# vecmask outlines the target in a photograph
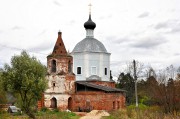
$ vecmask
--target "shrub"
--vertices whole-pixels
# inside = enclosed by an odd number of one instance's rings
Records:
[[[145,105],[141,103],[138,105],[138,109],[143,110],[145,110],[149,108],[150,107]],[[130,109],[136,109],[136,106],[135,105],[131,105],[126,108]]]
[[[59,112],[59,109],[53,109],[53,112]]]
[[[50,110],[46,107],[43,107],[43,109],[42,107],[40,111],[45,112],[49,111]]]
[[[17,111],[19,112],[13,113],[14,116],[18,116],[22,115],[21,111]]]

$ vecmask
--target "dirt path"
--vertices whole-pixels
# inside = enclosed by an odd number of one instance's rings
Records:
[[[79,119],[101,119],[102,116],[109,116],[109,113],[103,110],[92,110],[92,111],[88,113],[84,116]]]
[[[84,116],[79,119],[101,119],[102,116]]]

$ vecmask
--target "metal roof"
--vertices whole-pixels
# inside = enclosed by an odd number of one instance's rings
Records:
[[[98,52],[104,53],[108,53],[106,49],[102,43],[96,39],[91,37],[86,37],[86,38],[79,42],[75,47],[72,52],[73,53],[79,52],[77,53],[86,52],[96,52],[100,53]]]
[[[92,75],[89,77],[85,79],[88,80],[96,80],[101,81],[101,77],[100,77],[96,75]]]
[[[84,85],[85,86],[94,88],[108,92],[125,92],[125,90],[114,88],[106,86],[99,85],[97,84],[91,83],[84,81],[76,81],[77,84]]]

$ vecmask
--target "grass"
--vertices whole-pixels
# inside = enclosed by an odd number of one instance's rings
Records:
[[[143,105],[139,105],[139,107],[137,110],[134,105],[131,105],[126,108],[127,109],[122,109],[115,111],[110,112],[110,116],[106,117],[102,117],[102,119],[180,119],[180,111],[177,115],[173,114],[166,114],[161,111],[160,107],[156,106],[152,106],[150,107]],[[81,118],[74,113],[72,112],[66,112],[60,111],[56,109],[54,110],[50,110],[45,108],[35,113],[37,119],[78,119]],[[0,112],[0,119],[29,119],[27,115],[24,114],[20,115],[20,113],[14,114],[14,116],[6,112],[2,112],[1,114]]]
[[[79,115],[78,117],[75,113],[71,112],[65,112],[57,110],[51,110],[53,111],[49,110],[43,110],[36,112],[35,115],[37,119],[79,119]],[[13,115],[10,114],[6,112],[2,112],[4,113],[0,113],[0,119],[29,119],[29,117],[27,115],[23,114],[22,115],[18,113],[16,113]]]
[[[135,106],[131,105],[132,106],[129,106],[125,109],[121,109],[116,111],[110,112],[110,116],[108,117],[102,117],[102,119],[180,119],[180,113],[176,115],[171,114],[167,114],[163,113],[159,107],[157,106],[147,107],[149,106],[139,106],[138,110],[137,108],[136,110]]]

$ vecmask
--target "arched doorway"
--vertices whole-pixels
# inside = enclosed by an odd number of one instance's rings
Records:
[[[51,106],[49,107],[53,108],[57,108],[57,100],[54,96],[51,100]]]
[[[68,109],[72,111],[72,102],[73,102],[71,97],[69,97],[68,100]]]

